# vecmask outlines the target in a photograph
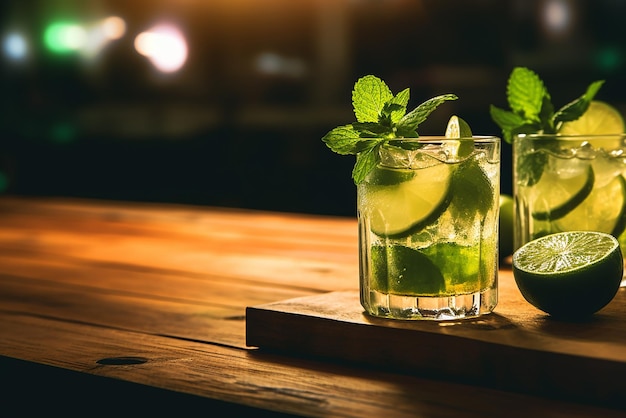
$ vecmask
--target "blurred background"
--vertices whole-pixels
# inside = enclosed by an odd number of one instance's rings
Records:
[[[350,176],[355,157],[334,155],[320,140],[334,126],[352,122],[351,90],[356,79],[369,73],[383,78],[394,92],[411,87],[410,108],[435,95],[455,92],[461,99],[443,104],[419,130],[420,134],[443,134],[448,117],[453,113],[467,120],[476,134],[501,134],[489,116],[489,104],[507,108],[505,90],[507,77],[514,66],[526,66],[537,72],[546,83],[557,108],[578,97],[592,80],[606,79],[597,99],[608,101],[626,114],[626,2],[619,0],[102,0],[4,0],[0,6],[1,75],[0,144],[0,194],[63,196],[151,202],[169,202],[348,216],[355,215],[356,190]],[[502,192],[511,193],[511,149],[503,145]]]

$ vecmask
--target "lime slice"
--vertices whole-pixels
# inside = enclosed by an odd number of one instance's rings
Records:
[[[462,140],[458,141],[458,146],[456,149],[456,157],[461,158],[466,157],[472,153],[474,148],[474,143],[471,139],[473,135],[468,123],[461,118],[455,115],[452,115],[448,122],[445,134],[446,138],[462,138]]]
[[[377,166],[369,172],[366,180],[369,184],[376,185],[393,185],[407,181],[413,178],[415,174],[415,171],[410,169],[397,169],[381,166]]]
[[[609,233],[617,237],[623,232],[626,226],[626,181],[620,174],[606,185],[602,187],[594,189],[583,202],[565,216],[555,222],[555,225],[559,231],[585,230],[592,231],[599,231]]]
[[[567,135],[593,135],[614,134],[625,133],[625,127],[624,121],[619,111],[607,103],[600,101],[592,101],[586,112],[579,118],[570,122],[564,122],[557,133]]]
[[[561,174],[556,170],[544,171],[540,179],[534,186],[532,192],[533,196],[532,200],[535,202],[532,215],[536,220],[549,220],[554,221],[566,215],[586,199],[588,195],[592,192],[594,184],[594,173],[590,164],[586,170],[580,170],[580,174],[566,177]]]
[[[414,177],[410,180],[402,182],[396,185],[375,185],[365,182],[361,185],[364,189],[361,194],[364,200],[361,205],[369,213],[370,227],[375,234],[392,238],[405,237],[435,221],[446,209],[449,203],[449,192],[452,169],[450,165],[442,163],[425,168],[414,170]]]
[[[417,296],[436,295],[445,289],[445,282],[442,274],[437,266],[425,255],[419,251],[405,246],[397,245],[387,246],[373,245],[371,249],[371,260],[372,288],[383,293]]]
[[[569,122],[564,122],[557,133],[567,135],[593,135],[592,144],[595,148],[603,148],[607,150],[617,149],[621,147],[621,137],[610,134],[620,134],[624,133],[626,129],[623,117],[618,110],[605,102],[597,101],[592,101],[588,109],[579,119]],[[607,135],[605,138],[601,135]]]
[[[515,280],[522,294],[527,301],[539,309],[556,317],[573,318],[588,316],[596,312],[608,304],[616,294],[623,276],[623,259],[617,239],[609,234],[593,231],[570,231],[550,235],[530,241],[513,253],[512,268]]]
[[[475,158],[462,161],[453,175],[451,190],[452,192],[452,205],[451,210],[454,216],[460,219],[473,219],[477,212],[483,216],[495,205],[494,196],[494,189],[487,175]]]

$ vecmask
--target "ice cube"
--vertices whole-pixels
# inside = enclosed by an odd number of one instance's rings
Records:
[[[567,179],[583,175],[588,169],[589,163],[588,161],[575,158],[563,158],[551,155],[548,160],[545,170],[554,174],[560,178]]]

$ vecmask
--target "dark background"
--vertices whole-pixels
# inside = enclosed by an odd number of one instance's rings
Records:
[[[65,196],[137,201],[182,203],[351,216],[355,213],[355,189],[350,176],[355,157],[334,155],[319,139],[335,126],[352,122],[351,89],[357,78],[372,73],[384,79],[394,92],[411,87],[411,107],[440,93],[456,93],[461,99],[444,104],[419,129],[420,134],[443,134],[448,117],[455,113],[469,122],[475,134],[501,134],[489,116],[489,104],[506,107],[505,83],[513,66],[528,66],[545,80],[557,108],[578,97],[592,80],[607,79],[598,97],[626,112],[626,2],[616,0],[106,0],[4,0],[0,6],[0,35],[3,41],[0,107],[0,193],[16,195]],[[54,53],[42,42],[46,28],[55,21],[92,22],[115,15],[126,23],[125,36],[111,42],[89,60],[78,53]],[[178,25],[188,44],[188,59],[176,73],[163,74],[134,49],[134,37],[160,21]],[[502,192],[511,193],[511,149],[503,145]],[[9,55],[6,39],[18,32],[27,41],[27,53],[18,57]]]

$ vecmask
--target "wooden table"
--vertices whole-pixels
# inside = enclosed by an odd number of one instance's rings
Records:
[[[450,416],[479,417],[517,416],[598,417],[626,416],[624,409],[580,402],[576,399],[557,399],[431,377],[303,354],[265,350],[246,345],[246,308],[290,299],[339,292],[358,291],[357,232],[355,219],[187,206],[5,196],[0,199],[0,374],[3,384],[0,406],[1,416],[32,416],[39,413],[54,416],[278,416],[285,415],[363,417],[385,416],[436,417]],[[511,294],[515,289],[510,270],[500,270],[500,284]],[[625,375],[615,379],[623,387]],[[516,303],[524,303],[518,293]]]

